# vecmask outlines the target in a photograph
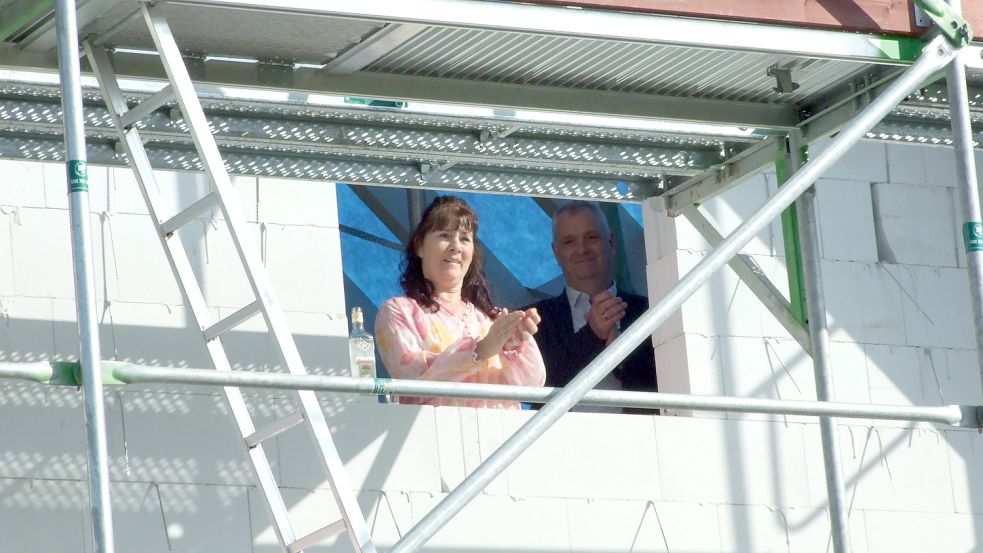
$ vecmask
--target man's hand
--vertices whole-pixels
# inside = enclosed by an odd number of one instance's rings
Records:
[[[626,314],[627,304],[621,299],[607,291],[602,291],[591,298],[591,306],[585,318],[592,331],[607,344],[611,343],[616,335],[617,324]]]

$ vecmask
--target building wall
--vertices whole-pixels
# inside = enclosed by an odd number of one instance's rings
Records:
[[[807,417],[712,414],[653,417],[575,413],[567,415],[428,544],[427,551],[728,552],[824,552],[830,550],[818,425]],[[927,405],[980,403],[980,376],[975,365],[964,256],[960,253],[950,149],[863,143],[818,183],[825,285],[832,329],[836,399],[844,401]],[[111,389],[106,395],[117,551],[275,552],[276,542],[221,394],[209,387],[146,386]],[[983,478],[978,476],[983,446],[976,431],[856,419],[838,428],[854,552],[975,551],[983,549]],[[342,395],[322,394],[322,403],[378,546],[386,550],[531,415],[521,412],[369,404]],[[91,552],[81,397],[77,390],[3,381],[0,392],[0,531],[6,551]],[[91,168],[92,205],[102,357],[150,365],[204,367],[208,365],[130,173],[122,169]],[[62,164],[0,161],[0,363],[77,358],[68,220]],[[816,397],[809,358],[726,268],[654,335],[662,390],[803,400]],[[240,177],[234,182],[307,365],[316,373],[344,374],[346,325],[334,189],[329,183]],[[328,485],[300,431],[282,434],[268,451],[300,533],[334,521]],[[217,315],[250,302],[221,222],[203,218],[181,235]],[[645,210],[651,298],[657,298],[706,253],[706,245],[682,218],[670,219],[653,200]],[[775,176],[766,173],[704,205],[723,229],[731,229],[775,190]],[[236,368],[271,371],[276,363],[258,322],[232,332],[229,345]],[[745,249],[786,290],[780,227],[775,223]],[[191,174],[160,173],[161,187],[173,210],[205,194],[205,181]],[[252,391],[246,394],[262,421],[291,412],[287,394]],[[348,551],[342,538],[310,551]]]

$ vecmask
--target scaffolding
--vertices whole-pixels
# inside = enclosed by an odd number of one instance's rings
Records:
[[[959,185],[979,367],[983,367],[983,236],[976,179],[965,69],[982,63],[957,1],[917,0],[938,31],[923,45],[920,40],[729,22],[467,0],[426,0],[399,4],[368,0],[327,7],[303,0],[183,0],[167,2],[103,2],[78,11],[71,0],[57,0],[55,32],[34,5],[0,21],[0,38],[25,44],[7,63],[22,68],[44,67],[51,60],[36,53],[45,43],[57,44],[61,79],[82,358],[77,371],[46,367],[1,367],[0,376],[84,385],[94,533],[98,553],[113,552],[102,379],[121,382],[155,381],[356,392],[510,398],[545,402],[545,406],[389,550],[402,553],[417,550],[566,412],[583,399],[604,404],[819,415],[833,547],[837,553],[849,552],[842,472],[835,439],[836,417],[894,418],[982,428],[983,407],[897,408],[835,404],[830,392],[829,339],[819,262],[813,183],[855,143],[900,122],[885,119],[916,91],[922,93],[945,70]],[[352,379],[138,368],[101,363],[95,329],[93,279],[84,218],[88,207],[77,34],[71,30],[88,26],[99,31],[86,39],[86,56],[95,67],[112,61],[119,73],[148,79],[160,74],[131,50],[115,49],[111,60],[103,47],[118,40],[132,48],[149,46],[133,31],[142,17],[155,34],[167,25],[220,12],[248,23],[256,15],[273,14],[293,24],[305,15],[327,18],[358,27],[373,38],[312,69],[308,64],[242,63],[209,73],[206,59],[183,58],[171,42],[156,45],[168,71],[191,66],[213,85],[269,86],[272,82],[292,82],[294,88],[395,101],[424,100],[655,119],[686,120],[769,129],[770,134],[671,145],[664,132],[631,130],[632,139],[658,143],[657,161],[637,162],[652,152],[651,145],[589,171],[597,160],[536,158],[527,145],[491,155],[473,144],[462,154],[445,147],[411,150],[405,145],[373,150],[327,125],[311,129],[332,139],[306,148],[306,174],[366,174],[362,155],[378,161],[361,183],[385,185],[483,190],[551,197],[589,197],[632,202],[661,195],[671,214],[685,214],[715,248],[562,390],[537,390],[397,381],[360,382]],[[818,402],[794,402],[592,391],[595,385],[683,304],[712,274],[728,262],[813,359]],[[710,58],[722,51],[739,51],[748,66],[767,64],[774,94],[755,100],[752,90],[762,82],[745,83],[745,102],[667,96],[643,100],[655,85],[644,60],[662,49],[673,50],[671,55]],[[800,313],[738,252],[768,223],[795,203],[801,255],[801,286]],[[728,237],[723,237],[694,207],[778,159],[787,160],[790,177],[776,194]],[[176,94],[182,117],[199,118],[191,134],[203,166],[222,165],[217,146],[199,143],[208,133],[203,111],[183,101],[201,94],[171,75],[171,84],[141,97],[143,103],[127,110],[121,92],[105,90],[108,72],[96,68],[107,101],[118,104],[108,115],[118,125],[121,138],[144,117],[159,118]],[[476,87],[468,86],[466,72],[433,81],[434,75],[453,74],[455,67],[438,67],[432,46],[463,38],[493,50],[518,34],[534,38],[515,64],[540,68],[521,83],[529,94],[515,94],[519,76],[496,66],[493,55],[482,69],[491,77]],[[553,86],[541,53],[608,44],[628,61],[608,74],[585,74],[576,95]],[[470,121],[481,129],[476,141],[484,147],[521,129],[538,127],[561,134],[567,125]],[[821,154],[805,163],[801,147],[833,132],[836,136]],[[314,157],[326,155],[350,160],[353,170],[318,167]],[[529,175],[535,171],[560,176],[573,184],[562,191]],[[592,80],[617,82],[639,75],[634,87],[596,89]],[[229,136],[222,144],[232,156],[244,143]],[[597,128],[576,138],[586,143],[606,134]],[[277,155],[267,139],[255,157]],[[450,142],[476,139],[442,135],[430,140]],[[710,150],[723,141],[724,159],[715,159]],[[360,78],[342,79],[370,66],[374,69]],[[173,232],[178,222],[164,221],[162,233]],[[810,59],[798,69],[787,60]],[[158,141],[174,144],[161,128]],[[408,120],[422,116],[406,112],[396,117]],[[583,67],[598,63],[585,54]]]

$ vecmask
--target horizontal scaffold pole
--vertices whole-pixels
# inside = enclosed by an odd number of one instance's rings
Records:
[[[563,390],[559,388],[412,380],[355,378],[351,377],[239,371],[235,372],[216,371],[207,369],[151,367],[121,362],[103,361],[103,382],[108,385],[143,384],[177,384],[358,393],[363,394],[521,401],[531,403],[546,403]],[[928,406],[902,406],[783,400],[608,390],[592,390],[578,402],[585,405],[642,408],[671,408],[692,410],[835,417],[907,421],[977,428],[983,427],[983,406],[964,405]],[[78,386],[78,363],[66,362],[48,363],[0,363],[0,378],[11,378],[43,383]]]

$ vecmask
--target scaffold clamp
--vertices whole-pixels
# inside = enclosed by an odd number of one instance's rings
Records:
[[[971,26],[961,15],[942,0],[915,0],[916,4],[934,21],[941,31],[955,47],[962,47],[969,43],[973,36]]]

